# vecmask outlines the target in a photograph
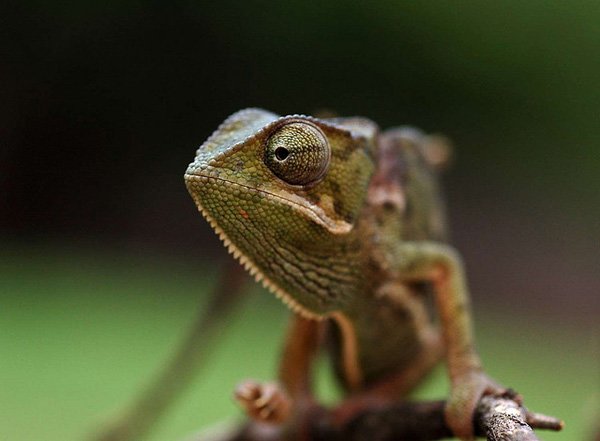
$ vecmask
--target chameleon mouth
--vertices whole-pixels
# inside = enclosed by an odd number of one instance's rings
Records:
[[[254,188],[246,185],[206,173],[197,172],[193,173],[185,172],[185,181],[195,181],[200,182],[208,180],[219,181],[231,186],[236,186],[248,191],[272,198],[280,201],[287,205],[293,206],[311,220],[327,229],[331,234],[344,234],[348,233],[352,230],[353,226],[346,221],[333,219],[327,215],[323,209],[317,205],[312,204],[307,205],[299,200],[292,199],[297,195],[290,194],[288,198],[263,189]]]
[[[191,194],[197,206],[199,211],[213,229],[226,248],[229,254],[233,256],[256,281],[261,283],[267,289],[283,302],[290,310],[306,319],[320,321],[327,317],[315,313],[307,309],[301,305],[289,294],[273,282],[259,269],[257,265],[253,262],[236,247],[217,223],[202,205],[197,197]],[[191,177],[199,178],[197,175],[190,176],[186,174],[186,178]]]

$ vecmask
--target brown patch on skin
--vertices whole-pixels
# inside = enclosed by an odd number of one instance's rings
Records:
[[[240,215],[245,219],[249,219],[249,214],[244,209],[240,208],[239,211]]]

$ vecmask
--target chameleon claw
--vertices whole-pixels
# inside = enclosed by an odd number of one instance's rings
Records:
[[[255,394],[257,385],[258,384],[250,381],[246,381],[237,386],[234,392],[234,396],[238,401],[242,400],[246,401],[250,401],[256,398]]]
[[[255,400],[255,405],[258,407],[266,407],[273,398],[273,394],[266,394]]]
[[[286,421],[291,412],[291,400],[283,390],[278,385],[271,383],[259,383],[251,380],[247,380],[240,384],[235,390],[234,397],[244,410],[249,417],[258,422],[274,424],[280,424]]]
[[[272,414],[273,410],[268,407],[264,407],[259,413],[259,417],[260,415],[261,419],[267,421],[270,415]]]

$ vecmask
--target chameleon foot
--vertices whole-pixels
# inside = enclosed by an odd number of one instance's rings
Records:
[[[454,379],[454,385],[450,396],[446,406],[445,415],[447,423],[455,435],[455,436],[464,441],[474,440],[474,418],[476,408],[482,396],[489,396],[504,397],[512,399],[520,405],[522,400],[520,396],[510,390],[498,385],[495,381],[479,370],[473,370],[466,373],[458,378]]]
[[[242,406],[249,417],[258,422],[274,424],[280,424],[286,421],[290,414],[291,408],[291,400],[281,387],[273,383],[260,383],[250,380],[246,380],[237,387],[234,393],[234,396],[238,403]]]

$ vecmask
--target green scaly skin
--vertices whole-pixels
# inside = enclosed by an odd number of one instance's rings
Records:
[[[472,439],[472,411],[482,393],[498,393],[502,390],[484,375],[473,345],[467,290],[459,255],[444,242],[446,237],[444,212],[427,138],[411,129],[394,129],[381,133],[375,123],[363,118],[318,119],[299,115],[281,117],[261,109],[246,109],[231,115],[198,150],[196,157],[185,172],[186,185],[197,206],[236,258],[295,312],[308,319],[335,321],[333,353],[341,383],[350,391],[398,400],[414,387],[438,360],[441,335],[452,387],[447,413],[448,424],[461,439]],[[428,294],[433,293],[435,308],[428,306]],[[441,326],[433,325],[436,313]]]

